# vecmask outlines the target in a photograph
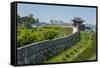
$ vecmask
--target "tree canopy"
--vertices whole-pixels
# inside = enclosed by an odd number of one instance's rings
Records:
[[[38,18],[34,18],[34,15],[32,14],[27,15],[29,16],[22,16],[22,17],[19,15],[17,15],[17,26],[18,24],[21,28],[21,26],[28,28],[31,28],[31,25],[35,23],[38,23],[39,21],[39,19]]]

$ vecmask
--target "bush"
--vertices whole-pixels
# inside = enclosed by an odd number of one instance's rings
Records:
[[[29,29],[24,27],[23,28],[19,28],[17,29],[17,47],[20,47],[31,43],[35,43],[35,42],[43,41],[44,40],[54,39],[55,38],[63,36],[63,34],[66,34],[66,37],[68,33],[67,32],[68,31],[66,27],[66,30],[65,30],[65,28],[62,27],[37,27],[37,28],[32,28],[32,29]],[[69,30],[71,34],[71,29]],[[69,29],[69,28],[68,29]],[[67,31],[66,30],[67,30]],[[66,32],[65,31],[66,31]],[[60,34],[60,35],[59,35]]]

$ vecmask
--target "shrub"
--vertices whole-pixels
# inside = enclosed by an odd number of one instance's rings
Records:
[[[34,42],[35,43],[35,42],[39,42],[39,41],[48,40],[48,39],[52,39],[63,36],[63,34],[66,34],[67,35],[68,33],[67,32],[68,31],[66,27],[66,30],[65,30],[65,28],[62,27],[46,27],[46,26],[45,27],[36,27],[36,28],[32,28],[33,29],[25,28],[25,27],[19,28],[17,29],[17,47],[20,47]],[[71,31],[70,29],[69,31]],[[68,29],[69,29],[69,28]],[[66,30],[67,30],[67,31]],[[65,32],[66,31],[66,32]],[[60,34],[60,35],[59,35]]]

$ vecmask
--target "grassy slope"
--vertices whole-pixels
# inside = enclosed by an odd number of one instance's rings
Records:
[[[57,31],[58,33],[58,35],[54,38],[66,37],[71,34],[72,34],[72,28],[68,27],[55,26],[47,26],[43,28],[49,29],[53,29]]]
[[[35,42],[33,43],[37,42],[50,39],[58,38],[62,37],[66,37],[72,33],[72,28],[67,27],[63,27],[57,26],[59,27],[55,26],[57,27],[51,26],[46,26],[42,27],[38,27],[31,29],[26,28],[20,29],[22,28],[18,29],[17,30],[17,47],[19,47]]]
[[[50,63],[61,62],[65,62],[78,61],[82,61],[95,60],[96,58],[96,36],[95,32],[81,32],[81,38],[80,42],[76,43],[75,45],[70,48],[63,51],[61,53],[54,57],[49,59],[50,60],[45,61],[44,63]]]

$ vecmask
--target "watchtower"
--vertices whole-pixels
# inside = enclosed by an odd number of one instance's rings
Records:
[[[82,20],[80,17],[75,17],[73,20],[72,18],[73,26],[78,28],[78,30],[85,30],[85,25],[82,23],[86,21]]]

